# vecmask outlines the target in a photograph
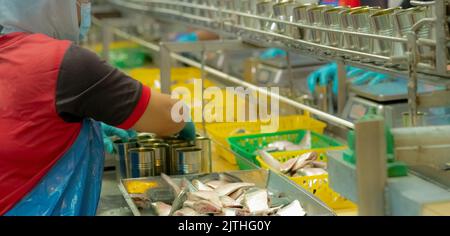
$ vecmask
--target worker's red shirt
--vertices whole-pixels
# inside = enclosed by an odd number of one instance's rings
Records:
[[[144,86],[102,61],[93,53],[85,49],[78,47],[67,41],[56,40],[41,34],[13,33],[5,35],[0,35],[0,215],[4,214],[26,195],[46,174],[65,152],[69,149],[76,139],[81,129],[81,123],[83,119],[90,118],[125,129],[131,128],[143,114],[148,104],[150,97],[150,89]]]

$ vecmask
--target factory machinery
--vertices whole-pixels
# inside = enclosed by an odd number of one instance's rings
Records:
[[[437,0],[429,2],[411,1],[416,7],[408,10],[396,9],[383,10],[369,7],[354,8],[322,6],[286,1],[178,0],[108,0],[109,5],[127,17],[119,18],[106,18],[93,22],[101,27],[104,58],[108,59],[110,44],[114,35],[133,41],[160,55],[159,62],[161,70],[161,88],[163,92],[170,92],[171,65],[176,61],[202,69],[202,78],[208,73],[227,83],[245,87],[276,98],[283,104],[305,111],[326,122],[343,130],[348,137],[349,150],[329,153],[329,175],[331,187],[345,197],[357,203],[359,215],[448,215],[450,211],[450,123],[445,121],[440,123],[430,122],[424,127],[423,110],[439,108],[443,111],[440,117],[433,117],[442,121],[446,116],[446,108],[450,106],[449,40],[450,0]],[[295,76],[289,54],[293,53],[321,60],[337,62],[338,75],[337,110],[332,112],[329,105],[317,107],[301,102],[292,95],[276,94],[260,88],[255,84],[208,65],[205,58],[206,52],[247,49],[255,46],[284,48],[288,52],[287,75],[282,78],[292,85]],[[129,26],[157,24],[176,25],[182,24],[215,32],[221,36],[221,40],[181,43],[154,40],[162,26],[148,38],[131,34],[123,29]],[[346,76],[346,66],[353,66],[403,79],[402,85],[403,93],[381,95],[363,87],[349,87]],[[195,60],[182,56],[180,52],[190,52],[200,54],[200,60]],[[319,88],[323,95],[331,96],[330,88]],[[402,175],[400,162],[407,165],[408,173]],[[403,106],[401,117],[391,114]],[[401,125],[394,119],[402,119]],[[376,91],[386,91],[382,87]],[[394,101],[403,100],[403,104]]]

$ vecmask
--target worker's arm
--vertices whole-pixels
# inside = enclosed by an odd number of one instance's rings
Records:
[[[79,122],[85,118],[90,118],[118,128],[125,129],[135,128],[139,131],[155,133],[162,136],[172,135],[178,133],[185,126],[184,122],[174,122],[171,116],[171,112],[173,105],[178,101],[171,99],[168,95],[164,95],[145,86],[100,59],[96,54],[78,46],[72,45],[68,50],[62,62],[56,92],[56,110],[60,117],[67,122]]]
[[[133,128],[138,131],[150,132],[155,133],[161,136],[168,136],[177,133],[182,130],[185,124],[184,122],[174,122],[171,115],[171,109],[175,104],[178,100],[171,99],[169,95],[159,93],[159,92],[152,90],[152,95],[148,105],[144,113],[140,119],[136,123]]]

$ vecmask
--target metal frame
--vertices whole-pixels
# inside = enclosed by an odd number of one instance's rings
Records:
[[[447,38],[446,26],[450,19],[445,12],[448,0],[436,0],[430,3],[435,4],[435,18],[426,18],[416,23],[406,39],[322,28],[283,21],[235,11],[215,6],[207,6],[175,0],[166,1],[150,0],[110,0],[111,3],[120,8],[148,13],[161,20],[186,24],[204,28],[222,35],[239,37],[242,41],[259,46],[273,46],[327,60],[334,60],[338,62],[339,85],[338,110],[342,110],[347,97],[345,85],[345,65],[351,65],[395,76],[410,76],[409,93],[408,94],[412,121],[414,125],[417,108],[422,104],[427,106],[442,105],[442,98],[450,98],[450,92],[446,91],[420,97],[417,94],[417,79],[437,81],[450,87],[449,72],[447,68],[447,54],[450,43]],[[327,121],[352,129],[356,130],[356,148],[358,155],[358,180],[361,214],[366,215],[379,215],[384,214],[384,198],[381,194],[386,182],[385,150],[384,129],[383,122],[375,121],[362,122],[355,125],[350,122],[284,97],[263,90],[252,84],[246,82],[204,65],[204,60],[200,63],[181,56],[170,51],[185,51],[187,45],[195,47],[190,50],[204,52],[207,44],[199,43],[179,45],[171,43],[162,43],[160,47],[118,30],[111,30],[116,34],[120,35],[153,50],[161,52],[162,64],[161,76],[165,92],[170,91],[170,57],[195,67],[202,68],[202,79],[205,71],[225,80],[277,98],[282,102],[307,111]],[[276,33],[247,27],[223,19],[222,14],[226,14],[258,20],[263,20],[300,28],[353,35],[404,43],[408,44],[408,51],[405,57],[388,57],[318,44]],[[388,63],[392,62],[408,66],[408,70],[404,70],[361,62],[357,62],[338,56],[343,53]],[[435,63],[427,64],[422,61],[418,52],[419,46],[428,46],[435,47]],[[435,40],[425,39],[418,39],[416,32],[423,24],[433,24],[435,28]],[[203,10],[219,15],[218,19],[199,16],[180,11],[180,7],[195,10]],[[376,184],[376,194],[371,196],[367,195],[367,189]],[[212,41],[210,48],[216,46],[224,50],[224,45],[215,45]],[[421,5],[426,3],[412,0],[413,4]],[[108,41],[108,30],[106,30],[104,42]],[[234,43],[242,45],[242,42],[233,41]],[[370,130],[376,133],[375,138]]]

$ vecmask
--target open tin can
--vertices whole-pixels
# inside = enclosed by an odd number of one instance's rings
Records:
[[[334,8],[328,9],[323,12],[323,21],[324,27],[335,30],[341,30],[340,17],[341,19],[341,13],[349,9],[346,7],[336,7]],[[327,32],[325,37],[322,38],[322,44],[334,47],[338,47],[343,44],[343,35],[342,33],[334,32]]]
[[[402,8],[389,8],[391,9],[386,9],[375,13],[370,16],[373,30],[374,33],[380,35],[385,36],[394,37],[394,13]],[[374,54],[389,57],[392,53],[394,42],[387,40],[378,39],[374,39],[373,52]],[[382,64],[386,62],[374,60],[376,64]]]
[[[333,7],[326,5],[319,5],[321,6],[312,7],[307,10],[308,16],[308,21],[309,25],[317,27],[324,27],[323,16],[323,12]],[[326,32],[320,30],[316,30],[315,29],[311,30],[310,38],[306,38],[307,41],[318,44],[321,43],[321,39],[326,36]]]
[[[311,25],[309,24],[308,15],[308,11],[309,9],[317,6],[317,4],[302,4],[298,6],[293,8],[293,22],[294,22],[305,25]],[[297,27],[294,27],[292,34],[292,37],[296,39],[303,39],[305,40],[311,38],[311,30]]]

